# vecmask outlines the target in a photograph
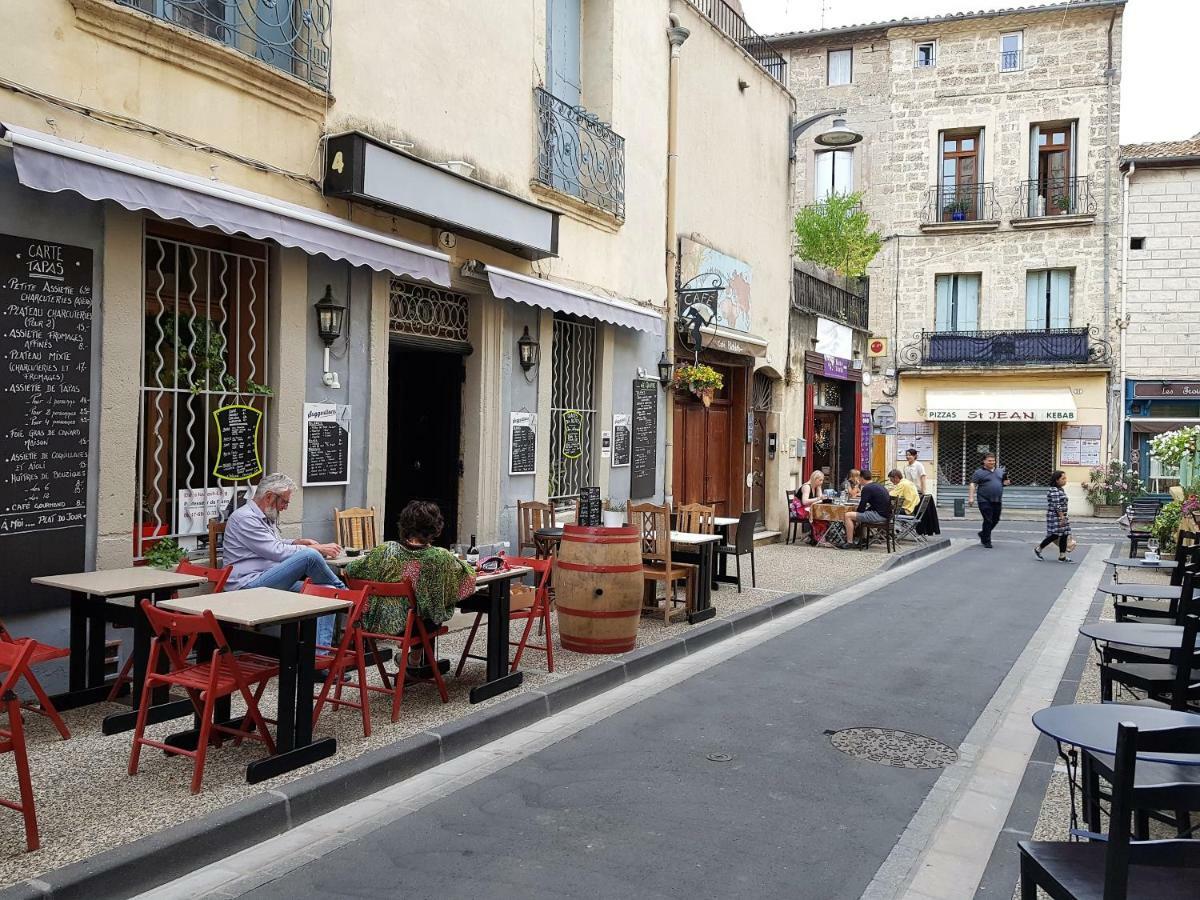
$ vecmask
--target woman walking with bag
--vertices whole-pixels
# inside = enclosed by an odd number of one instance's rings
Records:
[[[1046,529],[1046,536],[1038,546],[1034,548],[1034,553],[1039,560],[1043,559],[1042,550],[1051,544],[1057,542],[1059,549],[1059,561],[1072,562],[1068,554],[1071,528],[1068,516],[1068,498],[1063,488],[1066,483],[1066,475],[1062,470],[1056,470],[1051,477],[1051,486],[1047,494]]]

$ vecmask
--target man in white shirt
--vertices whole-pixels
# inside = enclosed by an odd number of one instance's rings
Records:
[[[914,485],[922,496],[927,492],[926,472],[923,465],[918,459],[918,452],[915,448],[911,448],[906,451],[906,464],[903,470],[903,477]]]

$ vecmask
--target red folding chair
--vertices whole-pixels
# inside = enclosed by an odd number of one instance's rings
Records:
[[[51,660],[64,658],[70,656],[70,650],[46,644],[30,639],[15,639],[2,622],[0,622],[0,644],[13,644],[28,640],[34,647],[29,666],[23,676],[26,680],[38,701],[37,705],[27,702],[21,703],[21,708],[44,716],[50,719],[63,740],[70,739],[70,732],[61,716],[31,669],[33,665]],[[0,659],[0,672],[8,669]]]
[[[232,571],[232,565],[221,568],[211,568],[198,566],[185,559],[177,564],[175,572],[179,574],[202,576],[206,577],[211,588],[210,593],[221,593]],[[133,665],[133,658],[132,653],[126,660],[116,678],[107,699],[108,703],[116,700],[124,683],[131,681],[131,673]],[[186,658],[190,653],[192,648],[188,646],[182,654]]]
[[[263,683],[279,674],[279,660],[255,654],[233,652],[213,614],[206,610],[200,615],[186,615],[157,609],[149,600],[143,600],[141,605],[154,633],[139,709],[128,772],[136,775],[142,746],[150,746],[168,753],[191,757],[195,761],[191,793],[199,793],[208,746],[212,738],[225,734],[238,738],[252,737],[263,740],[272,755],[275,751],[274,742],[249,687]],[[195,750],[183,749],[143,737],[153,689],[164,686],[184,688],[200,718],[200,730]],[[241,728],[218,724],[213,720],[216,700],[230,695],[240,693],[248,708]],[[184,648],[193,648],[200,637],[209,637],[216,647],[209,661],[187,664]],[[164,673],[157,672],[160,654],[166,652],[172,669]]]
[[[399,597],[409,601],[404,635],[367,632],[360,624],[354,633],[354,649],[358,670],[365,673],[365,650],[369,646],[382,681],[382,686],[366,684],[366,690],[392,694],[391,721],[397,721],[406,683],[432,683],[436,685],[443,703],[447,703],[449,698],[437,661],[431,638],[448,634],[448,628],[442,625],[431,631],[426,628],[423,619],[417,611],[415,594],[411,582],[376,582],[352,579],[345,579],[351,589],[367,591],[367,605],[376,597]],[[380,641],[398,643],[400,648],[399,672],[393,677],[386,672],[379,655],[378,645]],[[425,659],[431,669],[431,678],[418,678],[410,676],[407,671],[407,662],[410,651],[415,646],[423,647]],[[360,675],[359,685],[365,684],[365,679]],[[368,607],[364,603],[364,614]]]
[[[9,641],[0,642],[0,666],[8,673],[0,687],[0,700],[6,708],[8,717],[8,729],[0,729],[0,753],[14,752],[21,802],[0,798],[0,805],[23,814],[27,848],[31,852],[40,848],[39,836],[22,719],[21,704],[15,692],[16,685],[22,676],[33,683],[29,667],[36,653],[37,642],[27,639],[15,642]]]
[[[514,567],[525,566],[534,570],[536,583],[534,587],[517,583],[511,585],[509,622],[525,620],[525,626],[520,641],[509,641],[509,645],[518,649],[511,663],[510,672],[516,672],[525,649],[539,650],[547,654],[547,672],[554,672],[553,653],[553,637],[551,629],[550,612],[551,602],[549,584],[554,559],[553,555],[548,558],[509,557],[507,562]],[[460,677],[468,658],[486,661],[486,657],[469,653],[482,619],[485,613],[480,610],[474,620],[455,674],[456,678]],[[528,644],[534,621],[540,622],[545,636],[545,645]]]
[[[367,595],[365,589],[347,590],[313,584],[306,580],[301,590],[302,594],[346,601],[352,603],[341,637],[336,647],[317,646],[316,670],[328,673],[314,707],[313,722],[314,729],[326,703],[334,707],[348,707],[360,710],[365,737],[371,735],[369,696],[364,686],[367,682],[364,659],[355,650],[355,635],[361,626],[361,619],[366,609]],[[350,687],[358,691],[358,702],[342,698],[343,687]],[[351,666],[358,672],[358,682],[344,683],[344,674]]]

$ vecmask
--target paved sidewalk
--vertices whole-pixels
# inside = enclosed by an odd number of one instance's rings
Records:
[[[148,895],[158,897],[203,895],[273,897],[304,895],[439,897],[593,897],[635,891],[647,897],[718,896],[749,892],[758,897],[857,898],[867,888],[942,774],[939,770],[882,766],[837,752],[826,732],[854,726],[881,726],[919,733],[957,748],[967,737],[1077,569],[1034,561],[1015,545],[989,551],[966,546],[864,584],[704,651],[578,707],[567,734],[553,731],[563,723],[544,722],[499,742],[422,776],[417,797],[409,781]],[[985,862],[992,846],[977,848]]]

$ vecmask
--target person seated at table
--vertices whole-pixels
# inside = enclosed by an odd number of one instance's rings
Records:
[[[886,489],[891,496],[899,499],[903,513],[911,516],[915,510],[920,498],[917,488],[913,483],[905,478],[899,469],[892,469],[888,475],[890,484]]]
[[[855,546],[854,530],[857,523],[866,524],[879,524],[887,521],[891,510],[891,498],[886,489],[873,481],[873,477],[869,471],[864,471],[859,474],[861,485],[861,495],[857,510],[846,512],[845,519],[846,540],[838,545],[842,549],[849,549]],[[858,545],[860,549],[865,549],[865,544],[860,540]]]
[[[413,588],[418,609],[428,629],[437,627],[454,615],[457,603],[475,593],[476,570],[448,550],[432,545],[444,528],[443,517],[436,503],[413,500],[405,506],[399,517],[400,541],[384,542],[345,567],[346,577],[353,579],[381,582],[409,581]],[[372,633],[404,635],[408,611],[408,600],[402,597],[376,596],[371,598],[363,618],[363,628]],[[423,648],[417,647],[410,654],[409,669],[421,669],[424,665]]]
[[[853,468],[849,471],[847,479],[843,484],[843,488],[849,499],[859,499],[862,485],[862,474],[859,469]]]
[[[823,538],[829,522],[812,519],[811,507],[821,501],[824,478],[823,470],[815,469],[808,480],[802,485],[799,493],[792,502],[796,503],[798,518],[808,522],[810,532],[807,542],[814,546]]]
[[[306,578],[317,584],[342,588],[346,586],[325,562],[342,554],[342,548],[335,543],[322,544],[308,538],[282,539],[278,526],[279,513],[288,508],[296,484],[290,477],[281,473],[267,474],[260,482],[252,499],[235,510],[226,523],[223,544],[224,563],[233,567],[225,589],[229,591],[261,587],[299,592]],[[317,644],[324,646],[332,645],[335,617],[331,615],[317,619]]]

